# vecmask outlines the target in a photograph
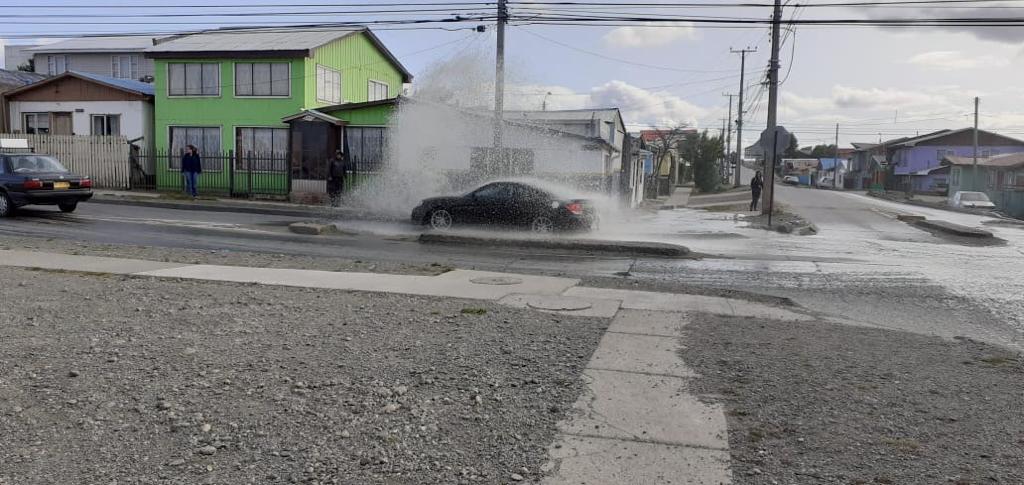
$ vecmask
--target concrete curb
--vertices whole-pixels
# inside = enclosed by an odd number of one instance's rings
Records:
[[[338,232],[337,226],[330,224],[323,224],[311,222],[297,222],[289,225],[289,230],[294,233],[306,235],[318,235],[333,234]]]
[[[422,244],[445,244],[479,246],[493,247],[500,246],[529,249],[551,249],[593,252],[632,256],[651,256],[673,258],[690,258],[697,257],[686,247],[678,245],[660,243],[651,243],[628,241],[603,241],[587,239],[547,239],[517,238],[497,238],[431,233],[423,233],[417,240]]]
[[[911,222],[913,224],[925,228],[957,236],[975,238],[994,238],[993,233],[985,230],[938,220],[923,219]]]
[[[378,216],[372,216],[366,212],[354,209],[323,207],[298,207],[294,208],[282,207],[270,207],[258,205],[244,205],[236,203],[221,203],[209,201],[188,202],[154,198],[134,198],[115,196],[99,196],[91,198],[88,203],[108,204],[181,210],[191,210],[209,212],[223,212],[268,215],[287,217],[304,217],[373,220],[386,220]]]

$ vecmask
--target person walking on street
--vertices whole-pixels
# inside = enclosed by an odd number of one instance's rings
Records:
[[[330,162],[328,182],[327,184],[328,192],[332,206],[339,206],[341,195],[344,189],[345,175],[345,159],[342,150],[337,150],[334,157]]]
[[[750,211],[756,211],[757,209],[763,186],[763,180],[761,171],[757,171],[751,180],[750,183],[752,199],[750,206]]]
[[[184,179],[185,191],[194,198],[198,195],[197,191],[198,175],[202,172],[201,159],[197,149],[194,145],[188,144],[185,153],[182,157],[181,164],[181,172]]]

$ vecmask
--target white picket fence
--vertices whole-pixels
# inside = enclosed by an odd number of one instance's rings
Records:
[[[89,176],[93,181],[94,187],[110,189],[129,189],[131,185],[132,169],[131,148],[124,136],[35,135],[31,134],[0,134],[0,138],[10,138],[26,139],[35,153],[50,155],[55,157],[66,167],[74,173]]]

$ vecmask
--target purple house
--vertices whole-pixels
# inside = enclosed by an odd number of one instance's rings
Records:
[[[886,142],[889,161],[892,166],[897,189],[904,190],[911,189],[916,192],[933,192],[945,194],[948,188],[949,166],[942,166],[943,158],[949,156],[968,157],[973,156],[973,127],[956,130],[945,130],[921,136]],[[1024,152],[1024,141],[983,130],[978,130],[978,156],[983,157]]]

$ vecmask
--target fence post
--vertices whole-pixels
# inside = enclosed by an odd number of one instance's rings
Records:
[[[228,165],[226,169],[228,176],[228,196],[230,197],[235,195],[234,187],[234,173],[236,165],[235,162],[235,154],[234,150],[229,150],[227,153],[227,159],[226,161]]]
[[[253,199],[253,188],[254,165],[254,155],[250,151],[246,158],[247,177],[248,181],[248,193],[247,195],[250,200]],[[255,157],[258,158],[258,154]]]

